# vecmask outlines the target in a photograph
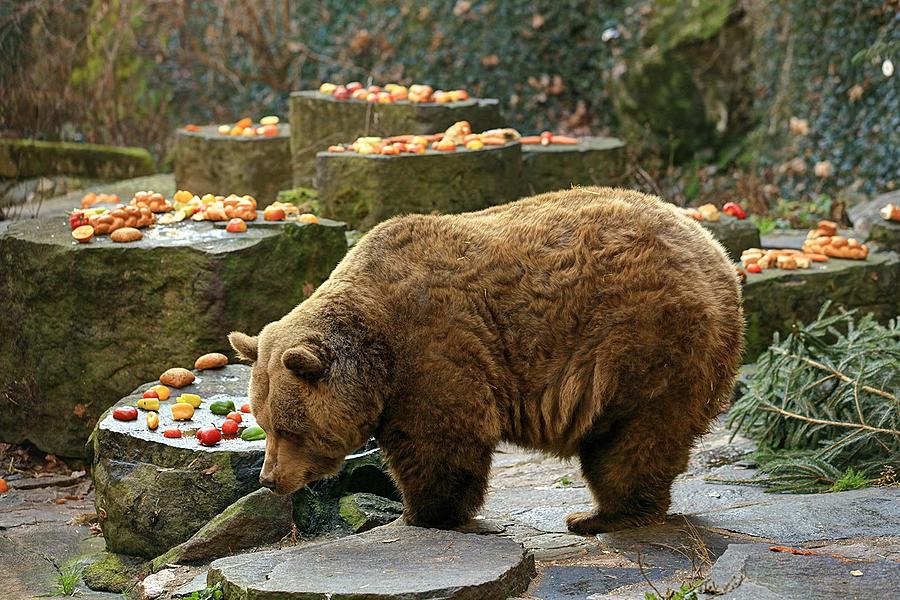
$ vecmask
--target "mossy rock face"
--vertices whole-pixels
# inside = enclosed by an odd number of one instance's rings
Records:
[[[625,143],[616,138],[586,137],[580,139],[579,144],[567,145],[522,145],[523,174],[526,184],[526,190],[530,195],[570,188],[574,185],[594,185],[615,187],[623,179],[625,164]]]
[[[775,269],[767,270],[759,274],[749,274],[743,289],[743,299],[746,324],[746,345],[744,362],[753,362],[770,344],[774,331],[786,335],[797,321],[808,323],[816,318],[824,302],[830,299],[835,305],[865,313],[872,312],[882,323],[900,314],[900,258],[894,252],[871,252],[865,261],[831,259],[824,263],[815,263],[812,269],[788,271]]]
[[[357,533],[367,531],[375,527],[389,524],[401,516],[403,512],[403,504],[374,494],[364,493],[356,493],[343,496],[339,502],[339,509],[342,519]]]
[[[151,561],[152,571],[157,571],[167,564],[182,564],[198,562],[229,555],[239,551],[275,543],[290,533],[292,525],[292,501],[290,496],[280,496],[263,487],[236,501],[206,524],[189,539]]]
[[[155,162],[149,152],[143,148],[123,147],[63,142],[50,142],[44,141],[0,139],[0,177],[13,178],[24,178],[45,175],[67,175],[103,179],[123,179],[149,175],[156,172]]]
[[[99,560],[85,567],[82,572],[82,579],[91,590],[118,593],[126,592],[134,586],[140,574],[146,571],[146,562],[136,558],[117,554],[106,551]]]
[[[713,234],[716,238],[725,248],[733,260],[738,261],[743,251],[749,248],[758,248],[761,244],[760,236],[758,227],[749,219],[740,220],[722,213],[718,222],[702,221],[701,225]]]
[[[262,207],[276,200],[279,190],[291,187],[291,150],[287,123],[279,125],[279,134],[271,137],[261,136],[248,137],[219,135],[215,126],[203,126],[196,133],[182,129],[177,132],[175,155],[175,179],[177,188],[188,190],[199,195],[209,193],[221,195],[233,194],[254,196]]]
[[[238,437],[224,440],[212,447],[200,445],[194,434],[199,427],[212,424],[220,426],[226,417],[212,414],[209,409],[210,402],[229,399],[238,407],[245,402],[251,368],[244,365],[230,365],[220,369],[196,372],[197,380],[189,386],[173,392],[171,400],[161,403],[158,429],[152,432],[146,427],[144,410],[136,421],[116,421],[109,410],[100,420],[92,438],[93,453],[92,474],[96,492],[95,502],[108,551],[153,559],[188,539],[233,503],[260,487],[258,479],[264,457],[265,441],[244,441]],[[172,421],[170,405],[179,393],[200,394],[203,402],[190,421]],[[154,381],[141,386],[114,406],[135,406],[143,391],[159,382]],[[183,438],[165,438],[162,432],[169,428],[179,428],[185,433]],[[245,413],[241,428],[257,425],[252,415]]]
[[[855,231],[864,239],[877,245],[882,248],[900,253],[900,222],[886,220],[881,217],[880,210],[888,204],[900,205],[900,191],[880,195],[865,203],[852,208],[849,212]]]
[[[405,134],[429,134],[443,131],[458,121],[467,120],[476,132],[504,126],[497,99],[475,99],[441,104],[433,103],[414,104],[407,102],[376,104],[353,100],[341,101],[315,91],[292,92],[290,100],[291,143],[294,186],[312,186],[317,173],[316,154],[331,145],[350,142],[361,136],[387,136]]]
[[[84,445],[99,415],[130,390],[175,365],[192,366],[196,357],[210,351],[231,352],[225,335],[234,328],[255,333],[269,322],[282,317],[314,291],[346,253],[345,225],[322,219],[315,225],[293,224],[251,228],[245,234],[230,234],[205,222],[147,229],[142,241],[119,245],[102,236],[85,245],[73,242],[65,219],[16,221],[0,237],[0,296],[5,304],[0,326],[0,440],[13,443],[29,440],[44,451],[65,456],[83,456]]]
[[[395,215],[413,213],[457,213],[477,210],[514,200],[522,195],[522,172],[521,145],[516,141],[505,145],[473,151],[442,152],[431,150],[419,155],[408,154],[389,156],[322,152],[317,155],[317,180],[320,208],[326,216],[348,222],[354,228],[365,230]]]

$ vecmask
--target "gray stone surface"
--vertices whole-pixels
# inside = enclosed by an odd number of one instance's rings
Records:
[[[710,571],[701,589],[705,592],[703,597],[713,597],[724,600],[778,600],[814,598],[818,600],[837,600],[895,598],[900,587],[900,566],[897,562],[880,559],[862,562],[853,561],[837,556],[820,555],[808,556],[779,552],[772,552],[767,544],[735,544],[729,546]],[[852,575],[851,571],[862,572],[857,576]]]
[[[278,135],[245,137],[218,134],[216,126],[202,126],[197,133],[179,129],[176,135],[175,154],[175,181],[177,187],[201,195],[208,193],[223,195],[233,194],[254,196],[262,207],[274,202],[279,191],[291,187],[292,178],[289,127],[288,123],[280,123]]]
[[[769,494],[754,503],[695,516],[695,522],[701,526],[788,543],[799,543],[820,540],[829,540],[896,535],[900,532],[900,488],[870,488],[836,493],[799,495]]]
[[[645,581],[645,577],[654,580],[659,578],[662,570],[654,568],[645,568],[642,575],[640,568],[633,567],[613,568],[584,565],[574,566],[550,566],[542,570],[540,583],[530,594],[542,600],[584,600],[614,591],[618,588]]]
[[[429,599],[503,600],[524,591],[533,574],[533,559],[514,541],[497,537],[409,527],[384,527],[331,542],[289,549],[240,555],[214,561],[210,566],[209,583],[222,582],[227,597],[287,600],[293,598],[305,600],[328,600]]]

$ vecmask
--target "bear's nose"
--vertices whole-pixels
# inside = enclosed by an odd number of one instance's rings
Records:
[[[275,484],[274,480],[266,478],[260,476],[259,481],[262,486],[271,490],[275,490]]]

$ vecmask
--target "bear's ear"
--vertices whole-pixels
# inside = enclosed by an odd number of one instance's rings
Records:
[[[304,343],[284,351],[281,358],[283,365],[295,375],[300,378],[312,383],[317,381],[323,377],[328,365],[324,350],[320,345]]]
[[[237,353],[240,359],[252,362],[256,361],[258,357],[258,338],[249,336],[241,332],[234,331],[229,334],[228,338],[233,348]]]

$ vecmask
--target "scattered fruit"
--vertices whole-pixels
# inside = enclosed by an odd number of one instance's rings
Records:
[[[723,205],[722,212],[726,214],[736,218],[742,220],[746,218],[746,213],[742,207],[737,204],[733,202],[728,202]]]
[[[156,430],[159,425],[159,417],[157,412],[148,412],[146,417],[146,421],[148,429],[152,430]]]
[[[182,438],[182,431],[178,429],[168,429],[163,432],[164,437],[169,438]]]
[[[264,136],[276,136],[279,132],[278,125],[280,120],[277,116],[272,115],[263,117],[259,121],[259,127],[254,127],[252,119],[248,118],[242,118],[233,125],[221,125],[216,129],[220,135],[229,136],[241,136],[245,137]]]
[[[194,132],[196,132],[200,130],[199,126],[198,126],[194,124],[188,124],[183,128],[187,131]]]
[[[245,413],[251,413],[251,407],[250,403],[243,403],[240,408],[240,412]]]
[[[142,232],[138,229],[131,227],[124,227],[117,229],[110,234],[110,239],[115,242],[120,243],[126,243],[140,240],[143,236]]]
[[[173,420],[188,420],[192,418],[195,410],[191,404],[179,402],[177,402],[171,405],[171,411]]]
[[[202,402],[201,397],[196,394],[181,394],[176,400],[177,403],[185,403],[190,405],[195,408],[199,408]]]
[[[85,226],[90,224],[89,220],[83,211],[78,211],[76,210],[71,213],[69,220],[70,229],[74,231],[76,229],[80,227]]]
[[[201,444],[207,446],[213,446],[220,442],[222,438],[221,432],[215,426],[206,426],[198,429],[196,436],[200,443]]]
[[[234,402],[230,400],[220,400],[214,402],[210,404],[210,410],[213,414],[220,415],[226,415],[231,412],[235,410]]]
[[[884,219],[887,220],[900,222],[900,205],[897,205],[889,203],[882,208],[879,212],[880,216]]]
[[[238,423],[241,423],[243,419],[241,413],[236,411],[235,411],[228,413],[226,417],[227,420],[232,420]]]
[[[274,208],[270,206],[264,210],[264,219],[267,221],[280,221],[285,219],[286,215],[285,211],[280,208]]]
[[[150,398],[159,399],[159,394],[157,390],[153,388],[150,388],[143,393],[142,398],[146,398],[144,399]]]
[[[243,219],[239,218],[232,218],[228,223],[226,227],[226,231],[233,233],[242,233],[247,231],[247,224]]]
[[[298,216],[297,220],[302,223],[306,223],[313,224],[318,223],[318,218],[314,215],[309,213],[305,213]]]
[[[746,266],[746,271],[749,273],[758,273],[762,272],[762,267],[758,264],[751,264]]]
[[[89,192],[83,196],[80,203],[82,209],[86,209],[98,203],[102,203],[119,204],[119,197],[114,194],[110,194]]]
[[[224,354],[218,353],[206,353],[195,360],[195,369],[204,370],[223,367],[228,364],[228,358]]]
[[[73,238],[80,243],[86,243],[90,242],[94,235],[94,228],[90,225],[83,225],[75,228],[71,233]]]
[[[242,440],[247,441],[255,441],[262,440],[266,439],[266,435],[264,430],[258,426],[253,426],[245,429],[240,436]]]
[[[5,479],[1,478],[0,479],[0,493],[6,493],[10,490],[8,484]]]
[[[155,385],[149,389],[156,392],[158,398],[162,401],[168,401],[171,392],[169,388],[164,385]]]
[[[142,398],[137,401],[137,407],[144,410],[155,411],[159,411],[160,402],[158,398]]]
[[[137,419],[138,413],[137,408],[129,406],[127,407],[119,407],[114,409],[112,414],[114,419],[124,421],[131,421]]]
[[[469,93],[463,89],[458,89],[449,91],[435,90],[430,86],[421,84],[413,84],[408,87],[395,83],[389,83],[383,86],[372,85],[366,88],[359,82],[354,81],[343,86],[328,82],[322,83],[317,90],[323,94],[329,95],[338,100],[344,100],[353,99],[381,103],[391,103],[407,101],[413,103],[442,103],[463,101],[469,99]]]
[[[221,427],[221,432],[226,435],[234,435],[238,433],[239,427],[239,423],[233,420],[227,419],[223,423]]]
[[[194,374],[189,370],[179,367],[175,367],[167,370],[161,375],[159,379],[162,384],[179,389],[191,384],[195,379]]]

